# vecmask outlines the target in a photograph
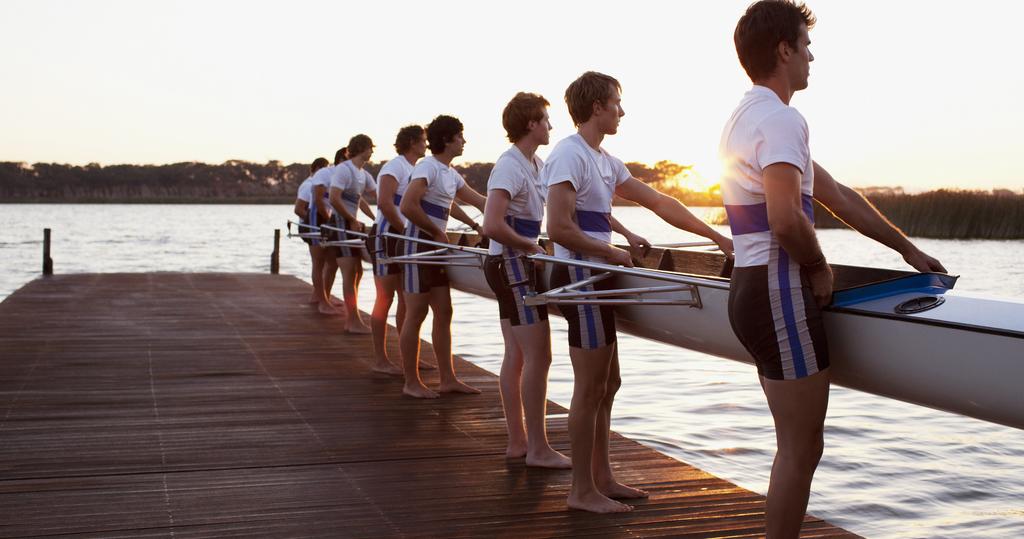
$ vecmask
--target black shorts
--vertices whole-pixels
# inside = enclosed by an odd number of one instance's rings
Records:
[[[608,305],[572,305],[560,304],[559,309],[569,324],[569,346],[584,349],[597,349],[616,343],[616,330],[614,308]],[[593,276],[592,270],[564,264],[556,264],[551,275],[551,289],[556,288],[584,280]],[[607,290],[610,286],[610,279],[606,279],[589,286],[578,289],[580,291]]]
[[[358,248],[343,246],[335,246],[335,258],[352,257],[357,257],[362,256]],[[331,231],[331,241],[346,241],[357,238],[354,236],[350,236],[342,232]],[[348,229],[345,219],[340,214],[334,214],[332,226],[339,229]]]
[[[376,222],[371,229],[370,235],[367,239],[367,244],[375,276],[382,277],[390,275],[400,275],[402,271],[401,265],[396,263],[382,263],[377,260],[383,258],[385,259],[398,256],[400,252],[400,241],[396,238],[384,236],[384,234],[391,231],[391,229],[386,220],[382,227]]]
[[[506,249],[504,255],[491,255],[486,258],[484,267],[485,277],[498,302],[500,320],[509,320],[512,326],[528,325],[548,320],[547,306],[526,306],[523,297],[536,291],[536,274],[533,262],[518,255],[518,252]]]
[[[298,226],[298,234],[308,234],[314,232],[314,230],[305,226]],[[314,245],[314,239],[307,237],[301,237],[302,241],[303,241],[309,245]],[[300,220],[301,225],[309,225],[308,216]]]
[[[436,287],[450,287],[445,265],[415,264],[402,264],[402,273],[403,291],[407,293],[425,293]],[[403,255],[410,255],[421,252],[436,250],[436,247],[421,243],[406,240],[401,242],[400,248]],[[404,235],[427,240],[433,240],[431,236],[410,223]]]
[[[728,308],[730,323],[739,340],[753,357],[760,375],[771,380],[795,380],[817,373],[829,367],[828,346],[821,312],[815,301],[806,276],[797,266],[786,271],[787,275],[780,281],[777,271],[769,271],[769,266],[734,267],[731,279]],[[794,281],[799,270],[799,283]]]

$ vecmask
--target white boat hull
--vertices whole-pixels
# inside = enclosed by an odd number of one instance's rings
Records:
[[[1024,320],[1024,304],[996,301],[997,306],[975,298],[950,297],[929,316],[880,317],[880,313],[906,298],[896,297],[871,302],[862,312],[851,309],[826,310],[824,317],[829,343],[832,379],[837,385],[1018,428],[1024,428],[1024,335],[1017,327],[991,328],[956,327],[941,320],[957,310],[977,310],[980,303],[1001,310],[999,317],[1015,316],[1014,320]],[[752,364],[752,358],[735,337],[728,319],[728,280],[722,279],[707,285],[697,285],[701,306],[616,305],[617,327],[631,334],[717,356]],[[455,288],[486,297],[494,297],[478,267],[449,267],[449,276]],[[633,275],[616,274],[611,278],[613,288],[637,288],[664,285],[664,281]],[[649,296],[655,298],[688,299],[689,292],[667,292]],[[708,282],[699,276],[694,282]]]

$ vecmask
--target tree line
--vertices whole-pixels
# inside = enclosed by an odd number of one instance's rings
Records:
[[[103,166],[93,163],[84,166],[49,163],[0,162],[0,202],[124,203],[291,203],[301,182],[309,176],[309,165],[302,163],[284,164],[277,160],[263,164],[237,160],[230,160],[220,164],[187,162],[159,165],[117,165]],[[626,163],[629,170],[639,179],[654,184],[690,205],[721,205],[721,196],[695,193],[669,185],[673,175],[686,172],[691,167],[663,161],[651,167],[641,163]],[[484,194],[493,163],[473,162],[454,166],[473,188]],[[384,162],[369,162],[365,168],[375,176]]]

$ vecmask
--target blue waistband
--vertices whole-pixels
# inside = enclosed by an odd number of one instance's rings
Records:
[[[580,210],[576,209],[576,220],[581,230],[585,231],[609,233],[612,231],[610,219],[610,213]]]
[[[397,206],[401,204],[402,197],[401,195],[395,194],[393,199],[393,203]]]
[[[436,204],[421,200],[421,206],[427,215],[439,219],[447,219],[449,215],[450,209]]]
[[[766,203],[747,205],[725,205],[725,209],[733,236],[753,233],[770,231]],[[802,195],[801,205],[804,213],[813,225],[814,222],[814,214],[813,197],[809,195]]]
[[[342,192],[342,198],[347,201],[355,203],[358,203],[360,199],[360,195],[346,192]]]
[[[511,216],[506,216],[505,220],[514,230],[518,235],[532,239],[536,239],[540,235],[541,221],[539,221],[524,219]]]

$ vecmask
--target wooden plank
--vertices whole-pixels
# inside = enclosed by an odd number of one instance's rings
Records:
[[[160,274],[59,275],[31,282],[0,305],[0,536],[74,535],[84,537],[393,537],[550,537],[747,537],[763,534],[764,498],[615,434],[611,446],[617,471],[625,481],[648,489],[652,496],[627,515],[597,515],[565,510],[569,472],[534,469],[504,459],[505,432],[495,375],[457,358],[459,375],[485,392],[424,401],[400,397],[401,379],[370,373],[370,339],[342,334],[341,319],[316,315],[306,303],[308,285],[292,277],[251,274]],[[565,409],[549,404],[551,444],[568,452]],[[852,537],[849,533],[808,516],[805,537]],[[437,384],[436,373],[425,372],[427,384]]]

